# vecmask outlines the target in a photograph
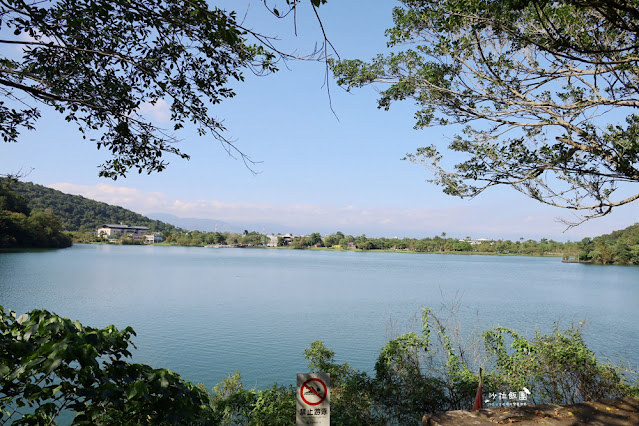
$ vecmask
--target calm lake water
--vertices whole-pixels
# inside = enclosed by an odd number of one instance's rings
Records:
[[[245,386],[265,387],[273,383],[294,384],[296,373],[308,370],[302,351],[317,339],[336,352],[337,360],[371,372],[380,349],[390,337],[414,329],[415,317],[423,306],[439,311],[443,304],[461,300],[460,316],[465,330],[483,331],[497,325],[513,328],[522,333],[549,332],[556,321],[565,326],[586,320],[585,341],[598,355],[630,361],[636,369],[639,365],[639,267],[562,264],[558,258],[515,257],[245,249],[221,249],[93,245],[78,245],[62,250],[0,254],[0,304],[19,313],[41,307],[92,326],[132,326],[137,333],[134,361],[173,369],[187,379],[211,387],[236,370],[241,370]]]

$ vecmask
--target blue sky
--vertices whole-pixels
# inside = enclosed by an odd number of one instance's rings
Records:
[[[235,223],[265,224],[267,232],[333,232],[338,230],[356,235],[425,237],[445,232],[450,236],[485,238],[547,237],[562,240],[575,240],[627,227],[637,221],[637,202],[618,209],[607,217],[591,221],[567,232],[556,217],[571,218],[570,212],[542,205],[508,188],[494,188],[471,200],[449,197],[427,181],[429,174],[424,168],[399,160],[407,153],[430,143],[446,144],[453,134],[452,129],[441,128],[413,131],[413,108],[410,102],[395,104],[389,112],[376,109],[376,91],[369,87],[349,94],[330,81],[332,104],[338,119],[330,109],[322,63],[291,62],[275,75],[259,78],[246,73],[246,81],[235,85],[238,96],[211,109],[213,115],[224,120],[228,137],[236,141],[236,146],[259,162],[255,176],[240,161],[230,158],[218,141],[197,136],[192,128],[180,133],[181,149],[192,156],[190,161],[170,159],[171,165],[160,174],[131,176],[115,181],[98,177],[98,165],[109,158],[54,112],[45,110],[35,132],[24,131],[18,144],[0,144],[0,174],[34,169],[25,179],[71,193],[122,206],[143,214],[163,213]],[[394,2],[353,0],[348,2],[330,1],[319,9],[327,34],[342,58],[368,59],[385,48],[384,30],[392,25],[391,12]],[[298,16],[298,36],[294,35],[292,20],[280,21],[266,14],[261,2],[226,1],[221,4],[238,7],[240,17],[246,15],[245,26],[281,38],[280,47],[300,53],[309,52],[320,39],[319,28],[307,9]],[[166,113],[161,107],[148,110],[148,115],[157,122],[166,124]]]

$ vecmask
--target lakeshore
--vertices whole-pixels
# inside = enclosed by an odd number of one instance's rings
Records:
[[[339,232],[322,236],[318,233],[303,235],[281,234],[269,235],[245,231],[241,234],[222,232],[176,231],[161,235],[147,231],[147,235],[138,235],[134,233],[121,232],[115,235],[95,234],[74,234],[74,242],[79,243],[106,242],[125,245],[136,245],[151,244],[167,246],[222,248],[276,248],[322,250],[329,250],[341,252],[366,252],[387,253],[406,252],[450,254],[463,254],[550,257],[560,257],[567,263],[571,263],[574,258],[580,263],[631,265],[639,265],[639,247],[636,243],[639,232],[639,223],[623,230],[593,238],[586,238],[577,242],[561,242],[542,238],[538,241],[521,238],[515,241],[500,239],[479,238],[473,239],[469,236],[462,238],[448,237],[445,232],[438,236],[421,238],[399,238],[375,237],[345,235]],[[104,225],[107,227],[129,229],[127,225]]]

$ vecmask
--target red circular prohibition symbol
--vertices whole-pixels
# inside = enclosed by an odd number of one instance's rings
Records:
[[[305,403],[309,405],[314,406],[321,404],[326,398],[327,394],[327,387],[323,381],[317,378],[311,378],[303,383],[300,389],[300,394],[302,399]],[[309,390],[316,396],[320,399],[316,402],[311,402],[306,399],[304,394],[305,388]],[[319,382],[323,388],[323,395],[316,390],[312,387],[307,385],[311,382]]]

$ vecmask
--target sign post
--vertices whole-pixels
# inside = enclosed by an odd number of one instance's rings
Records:
[[[330,375],[327,373],[297,373],[296,408],[296,426],[313,425],[330,426]]]

